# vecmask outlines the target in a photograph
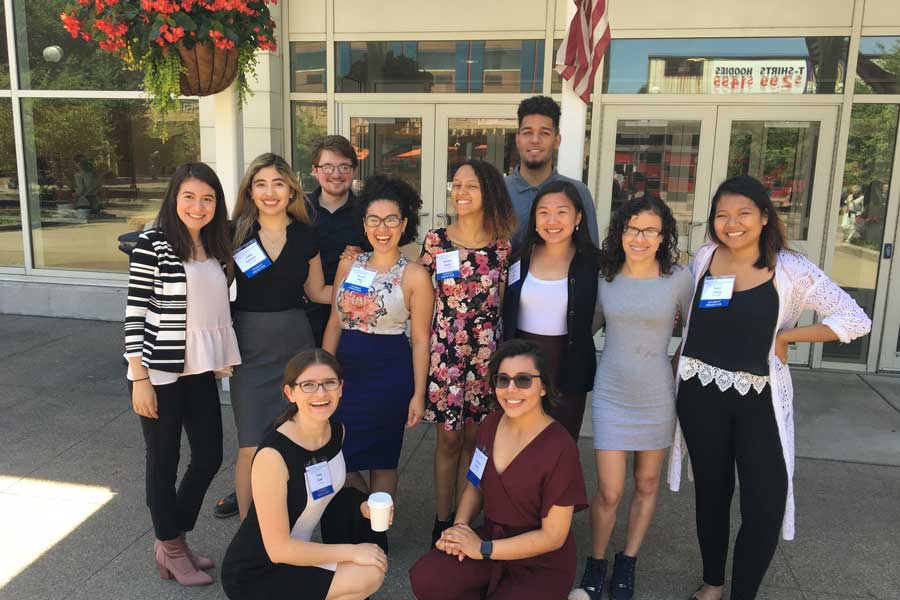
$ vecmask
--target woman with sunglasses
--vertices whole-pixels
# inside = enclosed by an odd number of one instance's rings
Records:
[[[405,428],[414,427],[423,416],[428,363],[430,328],[434,307],[434,294],[429,274],[420,264],[408,262],[399,247],[416,239],[421,200],[416,191],[404,181],[390,176],[373,176],[366,179],[358,204],[370,251],[361,253],[352,261],[342,261],[335,276],[334,307],[324,334],[323,347],[337,356],[345,371],[344,399],[338,413],[347,428],[344,452],[347,463],[348,483],[363,490],[386,492],[394,496],[397,484],[397,467]],[[359,471],[370,471],[367,485]],[[406,335],[408,322],[410,326],[410,341]]]
[[[584,482],[577,447],[565,428],[549,415],[556,391],[544,353],[533,340],[511,340],[502,344],[490,361],[489,378],[502,411],[489,414],[479,427],[476,450],[467,473],[467,483],[453,526],[443,531],[435,547],[412,567],[410,577],[414,595],[420,600],[479,600],[490,598],[541,600],[564,598],[574,579],[576,568],[576,550],[571,525],[574,512],[587,507]],[[470,525],[483,508],[484,524],[475,531]]]

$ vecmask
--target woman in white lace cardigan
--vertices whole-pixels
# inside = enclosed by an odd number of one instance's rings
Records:
[[[794,505],[792,480],[794,459],[793,392],[787,361],[788,343],[839,341],[846,343],[869,332],[872,322],[854,300],[805,257],[787,249],[785,230],[764,187],[752,177],[739,176],[721,183],[712,200],[708,233],[711,242],[699,249],[692,265],[696,290],[683,336],[685,340],[678,364],[677,425],[668,468],[670,489],[679,490],[682,467],[682,434],[691,454],[697,504],[697,527],[703,564],[703,584],[691,597],[700,600],[719,600],[723,595],[735,466],[740,480],[742,524],[735,544],[731,591],[732,600],[754,599],[777,545],[779,528],[785,539],[794,539]],[[795,327],[804,310],[812,310],[824,318],[820,324]]]

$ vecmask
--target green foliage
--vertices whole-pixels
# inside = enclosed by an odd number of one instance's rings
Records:
[[[144,70],[144,88],[150,97],[150,105],[154,118],[151,131],[159,136],[165,141],[168,137],[168,131],[166,127],[166,115],[178,108],[178,98],[181,92],[180,85],[180,79],[183,68],[179,55],[174,51],[165,54],[159,58],[144,57],[140,62]]]

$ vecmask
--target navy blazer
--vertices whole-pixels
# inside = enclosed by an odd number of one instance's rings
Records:
[[[597,255],[589,255],[577,251],[570,264],[568,276],[567,329],[567,343],[560,361],[560,370],[557,383],[562,392],[571,393],[586,393],[592,389],[596,363],[596,350],[593,339],[592,326],[598,290],[599,264]],[[528,261],[522,261],[519,280],[508,286],[503,299],[503,319],[504,339],[513,339],[517,334],[519,305],[522,286],[528,272]]]

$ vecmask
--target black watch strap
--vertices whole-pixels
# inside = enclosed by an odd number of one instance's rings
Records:
[[[480,547],[480,552],[484,560],[490,560],[493,549],[493,542],[489,540],[482,540]]]

